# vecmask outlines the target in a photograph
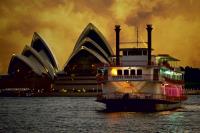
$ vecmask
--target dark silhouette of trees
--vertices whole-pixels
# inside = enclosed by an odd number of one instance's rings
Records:
[[[185,70],[182,66],[181,69],[182,70],[186,71],[185,72],[184,78],[185,80],[185,88],[193,88],[200,89],[200,69],[198,68],[194,68],[187,66],[186,68],[185,66]]]

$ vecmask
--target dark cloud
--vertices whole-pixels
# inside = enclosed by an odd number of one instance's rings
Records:
[[[148,23],[151,22],[152,17],[152,13],[148,11],[140,11],[139,13],[138,11],[136,15],[127,17],[126,22],[128,25],[138,26],[139,25],[143,25]]]
[[[146,0],[146,2],[142,1],[138,1],[138,2],[136,5],[138,6],[136,12],[135,10],[131,11],[126,20],[125,23],[129,25],[134,25],[134,26],[138,25],[142,25],[153,21],[152,19],[156,18],[157,17],[163,19],[171,19],[176,17],[181,16],[190,21],[195,21],[193,20],[199,19],[200,3],[200,1],[178,0],[174,1],[166,0],[167,1],[160,0],[156,1],[154,5],[152,6],[153,7],[149,6],[150,1]]]

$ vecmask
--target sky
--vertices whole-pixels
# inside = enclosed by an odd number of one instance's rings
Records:
[[[37,32],[46,42],[54,54],[61,70],[71,53],[76,42],[79,36],[88,23],[93,23],[103,34],[115,52],[115,37],[114,26],[117,24],[121,25],[121,41],[136,41],[136,27],[138,27],[139,33],[139,41],[146,41],[146,24],[153,24],[152,39],[152,45],[154,50],[153,54],[169,54],[181,60],[177,65],[185,66],[200,67],[200,1],[198,0],[6,0],[4,1],[0,1],[0,74],[7,72],[8,67],[12,54],[20,54],[25,46],[26,45],[30,45],[34,31]],[[124,44],[121,44],[121,47],[128,47]],[[129,47],[134,47],[134,44],[129,44]]]

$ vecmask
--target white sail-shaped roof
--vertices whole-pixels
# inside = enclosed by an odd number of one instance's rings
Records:
[[[113,52],[110,46],[104,37],[98,29],[91,23],[89,23],[83,31],[79,37],[75,45],[74,49],[72,53],[67,61],[64,66],[64,71],[65,69],[72,58],[82,49],[83,49],[89,52],[101,61],[102,61],[103,64],[109,64],[111,62],[110,58],[113,54]]]
[[[41,76],[43,74],[41,68],[42,67],[39,67],[33,62],[28,58],[22,55],[13,55],[10,62],[8,70],[9,75],[10,74],[14,74],[12,73],[17,71],[15,70],[20,71],[22,71],[19,69],[21,69],[20,67],[24,66],[30,68],[30,70],[31,70],[36,74]]]
[[[40,55],[43,59],[48,61],[53,67],[56,72],[58,70],[58,66],[56,61],[51,51],[46,43],[38,34],[38,33],[35,32],[33,36],[32,42],[31,43],[31,47],[35,49]]]
[[[54,68],[49,63],[44,60],[36,50],[29,46],[25,46],[24,51],[23,49],[22,55],[26,56],[31,61],[39,67],[42,67],[41,70],[44,71],[49,74],[49,76],[53,79],[55,74],[54,73]]]
[[[97,55],[99,56],[95,58],[99,58],[98,57],[100,58],[98,59],[103,58],[99,61],[104,61],[101,63],[107,64],[111,61],[110,60],[106,52],[95,42],[89,38],[86,38],[81,41],[83,42],[80,42],[81,47],[75,51],[73,51],[73,52],[69,58],[68,59],[64,66],[64,68],[68,65],[69,61],[82,49],[87,49],[86,51],[93,53],[96,53],[92,55]],[[90,47],[92,46],[93,48]],[[86,45],[87,44],[89,45]]]
[[[102,34],[92,23],[89,23],[83,31],[79,37],[76,43],[73,51],[75,51],[81,47],[81,44],[82,40],[86,38],[87,37],[96,42],[109,56],[112,56],[113,54],[113,52],[110,46],[103,35]]]
[[[105,60],[110,61],[109,58],[108,54],[98,45],[95,41],[88,37],[84,38],[79,44],[79,48],[82,46],[86,46],[86,47],[95,51],[99,54],[105,58]]]
[[[103,57],[95,51],[84,46],[83,46],[77,50],[71,55],[66,63],[64,69],[66,67],[69,62],[73,59],[73,57],[83,50],[87,51],[88,52],[98,59],[99,61],[105,64],[108,64],[108,61],[105,60],[104,57]]]

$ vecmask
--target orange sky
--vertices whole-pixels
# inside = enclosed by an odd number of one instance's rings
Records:
[[[153,33],[153,42],[154,54],[163,53],[168,53],[180,59],[182,61],[178,65],[200,67],[200,39],[199,35],[200,31],[200,0],[6,0],[0,2],[0,73],[6,73],[10,59],[13,53],[17,54],[21,53],[25,45],[30,45],[33,33],[34,32],[38,32],[47,43],[54,54],[55,55],[61,69],[71,53],[77,39],[82,31],[89,22],[91,22],[103,33],[105,37],[112,46],[114,51],[115,41],[114,24],[120,24],[122,29],[121,34],[121,41],[132,41],[136,39],[135,34],[135,26],[139,26],[140,40],[146,41],[146,33],[145,29],[147,23],[152,23],[154,28]]]

